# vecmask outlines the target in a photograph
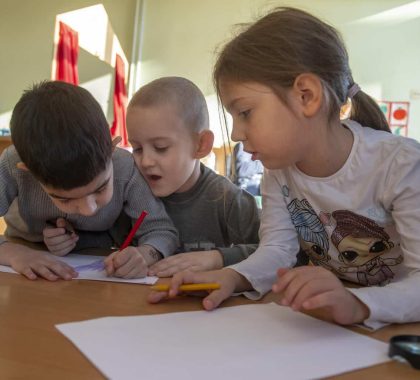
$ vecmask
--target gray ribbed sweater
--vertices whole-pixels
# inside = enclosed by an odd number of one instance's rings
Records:
[[[138,217],[142,210],[146,210],[148,214],[136,235],[134,243],[140,245],[147,244],[154,247],[165,256],[172,254],[177,245],[177,231],[166,213],[162,202],[153,196],[146,182],[137,169],[131,154],[117,147],[112,157],[114,176],[113,182],[114,190],[112,200],[93,216],[87,217],[75,214],[65,214],[56,207],[31,173],[23,170],[17,169],[16,165],[20,159],[14,147],[10,146],[2,154],[0,158],[0,216],[4,215],[7,226],[6,235],[20,238],[33,242],[43,242],[42,230],[46,227],[46,221],[60,217],[66,218],[76,230],[79,240],[75,250],[90,247],[108,248],[112,245],[121,243],[129,231],[131,225]],[[125,218],[119,218],[122,211],[131,218],[131,223],[125,224],[119,223]]]

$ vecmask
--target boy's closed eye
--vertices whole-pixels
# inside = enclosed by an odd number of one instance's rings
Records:
[[[163,153],[167,151],[169,147],[170,146],[155,146],[155,150],[160,153]]]

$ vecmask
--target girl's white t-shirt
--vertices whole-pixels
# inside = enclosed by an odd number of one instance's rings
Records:
[[[279,267],[292,267],[296,261],[296,255],[300,247],[307,253],[313,264],[322,266],[336,274],[340,278],[361,286],[348,289],[370,308],[370,317],[363,323],[370,328],[380,328],[383,324],[420,321],[420,297],[418,291],[420,287],[420,144],[414,140],[361,126],[353,121],[347,120],[342,122],[353,134],[354,140],[351,152],[345,164],[333,175],[323,178],[307,176],[296,167],[279,170],[265,170],[262,186],[263,208],[260,232],[260,245],[256,252],[246,260],[230,267],[246,277],[256,291],[245,293],[249,298],[258,298],[270,290],[276,279],[276,272]]]

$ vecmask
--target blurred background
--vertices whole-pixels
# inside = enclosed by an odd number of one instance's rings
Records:
[[[226,171],[225,158],[227,139],[219,123],[218,109],[211,77],[217,49],[232,37],[236,24],[253,21],[275,7],[285,5],[305,9],[332,24],[341,31],[349,52],[353,76],[363,89],[379,102],[384,112],[394,123],[393,132],[420,140],[420,43],[420,1],[386,0],[317,0],[309,1],[227,0],[107,0],[100,2],[85,0],[0,0],[0,135],[0,142],[7,145],[11,140],[7,137],[11,111],[24,90],[35,82],[53,78],[57,71],[57,48],[60,36],[60,21],[68,26],[78,37],[77,65],[78,83],[92,92],[103,108],[111,127],[118,121],[113,108],[119,93],[127,100],[142,85],[161,76],[175,75],[187,77],[198,85],[204,93],[209,104],[211,127],[216,135],[214,155],[209,162],[223,175]],[[115,68],[116,56],[120,57],[120,66]],[[125,95],[116,83],[125,85]]]

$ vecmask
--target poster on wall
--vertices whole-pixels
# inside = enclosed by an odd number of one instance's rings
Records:
[[[381,101],[378,102],[380,108],[384,114],[390,126],[392,132],[397,135],[408,136],[408,126],[409,106],[409,102]]]

